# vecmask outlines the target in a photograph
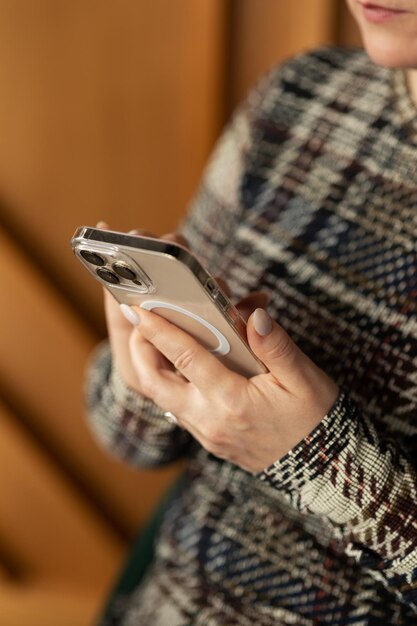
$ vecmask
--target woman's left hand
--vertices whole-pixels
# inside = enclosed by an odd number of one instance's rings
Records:
[[[252,473],[259,472],[282,457],[314,429],[334,404],[339,394],[338,386],[300,350],[281,327],[271,319],[264,309],[258,308],[249,318],[247,326],[247,338],[252,351],[265,365],[269,372],[248,379],[231,371],[190,336],[155,313],[134,307],[140,322],[140,334],[168,359],[182,376],[166,367],[145,367],[141,358],[135,359],[135,332],[130,340],[132,360],[146,388],[146,395],[162,408],[173,413],[178,419],[180,426],[188,430],[210,453],[235,464]]]

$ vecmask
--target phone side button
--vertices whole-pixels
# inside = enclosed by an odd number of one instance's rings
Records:
[[[225,309],[225,313],[227,317],[234,326],[240,318],[238,311],[235,308],[234,306],[230,305]]]
[[[228,301],[227,299],[221,291],[219,290],[214,296],[214,298],[223,310],[226,310],[228,305]]]
[[[206,288],[211,297],[215,297],[217,290],[216,284],[214,282],[211,278],[209,278],[206,283]]]

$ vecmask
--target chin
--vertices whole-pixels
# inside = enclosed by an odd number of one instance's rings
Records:
[[[407,48],[404,44],[404,41],[396,41],[395,38],[387,41],[385,37],[374,37],[370,38],[364,37],[364,46],[370,58],[378,65],[390,68],[402,68],[404,69],[417,68],[417,44],[413,42]]]

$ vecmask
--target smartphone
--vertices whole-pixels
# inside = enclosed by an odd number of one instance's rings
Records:
[[[77,229],[70,243],[77,258],[92,275],[121,303],[139,306],[158,314],[188,333],[214,354],[229,368],[247,377],[266,372],[265,368],[250,349],[244,337],[245,322],[217,282],[190,251],[178,244],[154,238],[82,226]]]

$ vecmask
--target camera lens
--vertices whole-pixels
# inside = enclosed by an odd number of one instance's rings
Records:
[[[120,283],[119,279],[116,274],[109,270],[104,268],[98,268],[96,271],[97,275],[105,281],[109,283],[116,284]]]
[[[131,268],[126,265],[122,263],[115,263],[112,267],[115,272],[121,277],[129,280],[136,281],[136,274]]]
[[[80,250],[80,255],[88,262],[97,266],[101,266],[105,264],[105,260],[98,254],[97,253],[86,250]]]

